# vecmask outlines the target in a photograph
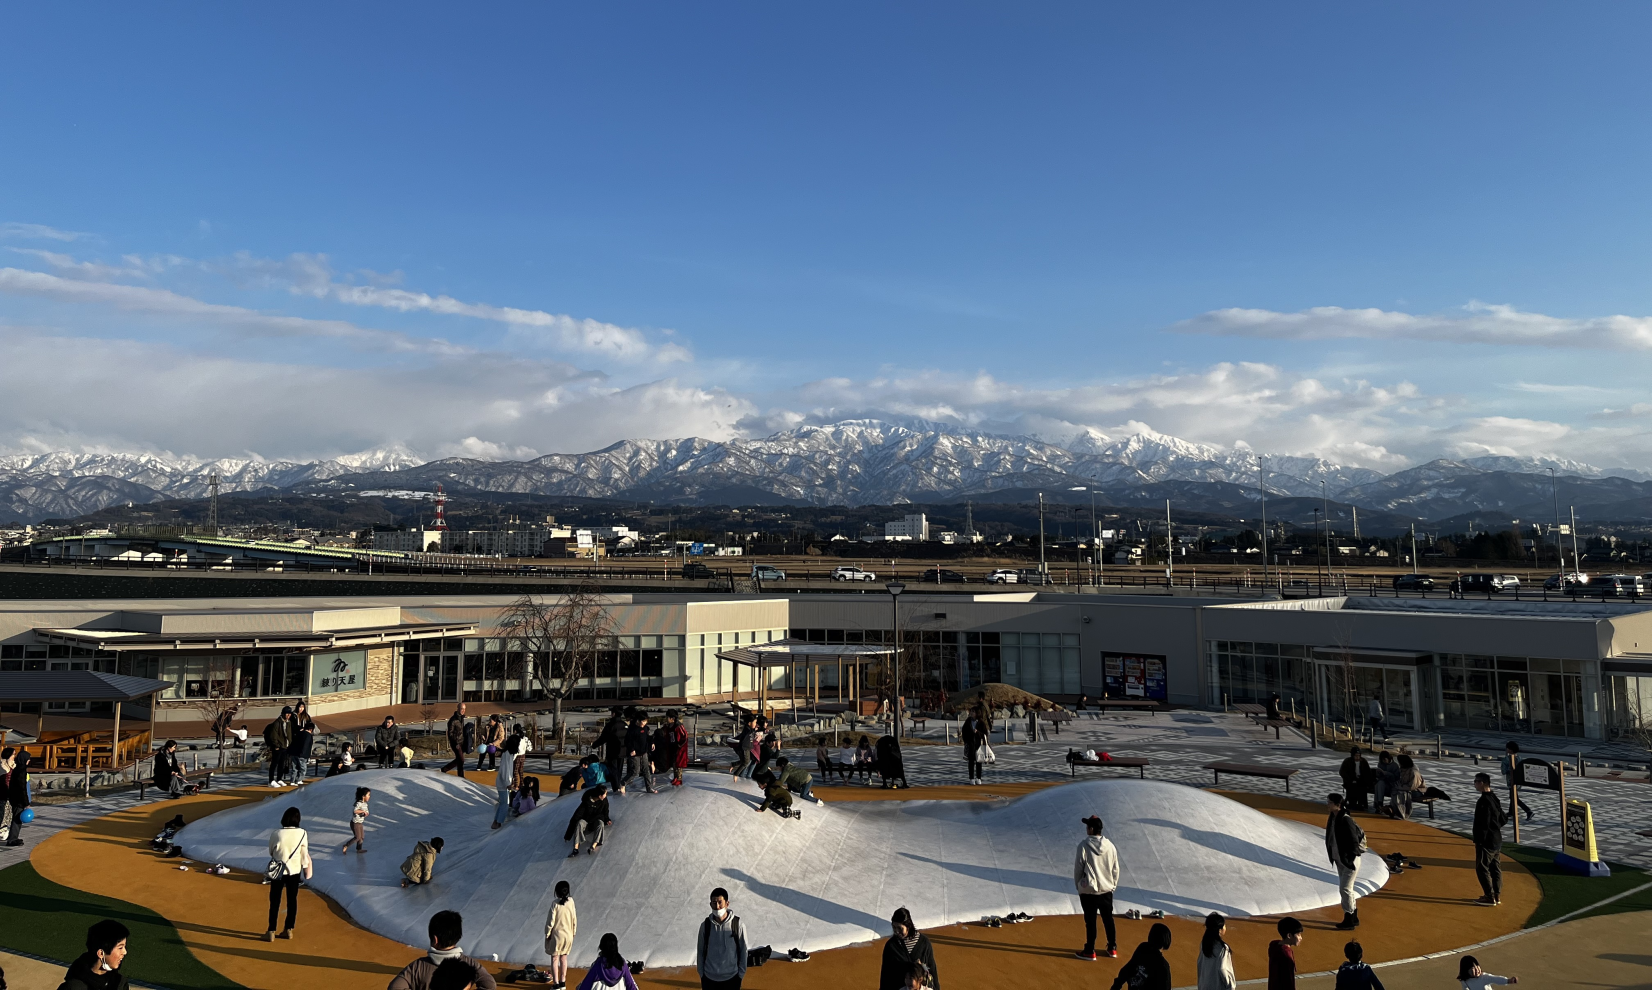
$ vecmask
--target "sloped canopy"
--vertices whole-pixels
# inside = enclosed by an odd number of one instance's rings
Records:
[[[167,690],[171,685],[168,681],[87,670],[63,671],[25,671],[0,674],[0,702],[128,702]]]

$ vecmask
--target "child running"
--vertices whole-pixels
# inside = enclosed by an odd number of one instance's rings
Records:
[[[552,958],[550,975],[552,990],[565,990],[568,965],[568,958],[573,940],[577,932],[577,912],[568,880],[557,881],[554,891],[556,898],[547,916],[545,942],[545,952]]]
[[[351,817],[352,839],[346,841],[341,850],[341,854],[347,853],[353,841],[358,854],[364,852],[364,835],[365,823],[369,814],[370,788],[358,786],[355,790],[355,801]]]

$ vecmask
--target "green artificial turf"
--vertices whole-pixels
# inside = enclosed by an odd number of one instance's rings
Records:
[[[1533,872],[1541,884],[1543,896],[1537,910],[1527,922],[1527,927],[1534,927],[1587,907],[1609,897],[1651,882],[1652,878],[1647,872],[1618,864],[1609,864],[1612,876],[1603,878],[1585,877],[1556,866],[1554,850],[1526,846],[1504,845],[1503,853]],[[1652,910],[1652,887],[1585,913],[1582,917],[1634,911]]]
[[[232,990],[241,986],[205,966],[184,945],[177,931],[165,918],[145,908],[122,901],[65,887],[43,878],[25,861],[0,871],[0,947],[70,962],[85,951],[85,933],[92,923],[107,918],[120,921],[130,929],[129,954],[121,969],[129,979],[179,990]]]

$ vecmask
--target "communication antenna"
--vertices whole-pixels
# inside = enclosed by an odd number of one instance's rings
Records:
[[[445,510],[446,498],[442,486],[439,482],[435,487],[435,517],[432,528],[439,531],[446,531]]]
[[[220,477],[215,471],[209,474],[208,480],[210,495],[210,519],[212,535],[216,538],[221,535],[219,525],[219,503]]]

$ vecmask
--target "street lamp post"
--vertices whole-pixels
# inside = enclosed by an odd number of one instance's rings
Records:
[[[901,736],[902,701],[900,693],[900,648],[898,598],[904,590],[904,584],[900,582],[889,582],[885,587],[891,597],[892,609],[892,624],[893,712],[895,724],[895,735],[898,740]]]

